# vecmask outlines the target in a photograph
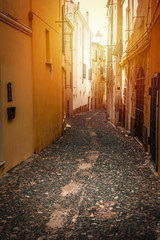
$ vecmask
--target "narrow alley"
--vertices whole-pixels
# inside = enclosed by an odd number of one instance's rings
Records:
[[[80,239],[91,239],[98,240],[102,239],[125,240],[133,239],[137,240],[141,239],[148,240],[160,239],[160,193],[159,191],[160,179],[152,166],[151,158],[136,141],[131,137],[126,135],[121,128],[115,128],[111,123],[107,121],[103,110],[94,110],[89,112],[77,114],[67,120],[67,127],[64,133],[63,137],[28,160],[21,163],[4,175],[0,180],[1,189],[0,196],[0,240],[23,240]]]

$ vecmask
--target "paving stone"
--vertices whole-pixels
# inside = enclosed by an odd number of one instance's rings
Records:
[[[77,114],[67,120],[67,127],[63,136],[57,141],[34,156],[29,160],[20,164],[8,172],[5,176],[0,179],[0,239],[6,240],[11,239],[21,240],[26,239],[46,240],[53,239],[69,239],[74,240],[85,239],[104,240],[102,239],[119,240],[140,239],[149,240],[160,239],[160,178],[154,170],[149,154],[130,136],[126,136],[123,128],[115,127],[107,121],[103,110],[95,110],[93,111]]]

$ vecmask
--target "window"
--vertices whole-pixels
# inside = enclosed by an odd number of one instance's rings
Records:
[[[86,64],[83,64],[83,78],[86,78]]]
[[[88,77],[89,75],[88,79],[91,80],[92,80],[92,69],[91,67],[88,71]]]
[[[103,50],[100,51],[100,57],[102,61],[103,58]]]
[[[103,67],[101,65],[100,67],[100,74],[103,75],[104,71]]]
[[[70,71],[70,87],[72,90],[72,73]]]
[[[95,61],[97,61],[98,55],[97,50],[95,50]]]
[[[45,33],[46,35],[46,62],[50,62],[50,33],[47,29]]]
[[[95,84],[95,93],[97,96],[97,84]]]
[[[132,0],[132,19],[134,15],[134,0]]]
[[[65,88],[67,88],[67,79],[65,75]]]

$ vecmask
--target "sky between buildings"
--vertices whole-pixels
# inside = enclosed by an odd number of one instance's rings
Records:
[[[89,13],[89,24],[92,31],[94,35],[96,34],[99,29],[103,36],[101,44],[107,45],[107,30],[106,25],[107,27],[106,9],[106,0],[74,0],[75,3],[80,2],[80,10],[84,17],[85,19],[87,10]],[[93,41],[95,41],[95,38],[93,38]]]

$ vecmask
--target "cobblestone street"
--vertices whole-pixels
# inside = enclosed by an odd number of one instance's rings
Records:
[[[23,240],[80,239],[92,239],[96,240],[103,239],[119,240],[142,239],[147,240],[160,239],[160,178],[154,171],[150,157],[136,141],[131,137],[126,135],[121,128],[116,128],[106,120],[104,111],[100,110],[75,115],[68,120],[67,127],[62,138],[55,143],[13,169],[0,179],[0,239],[3,240]]]

